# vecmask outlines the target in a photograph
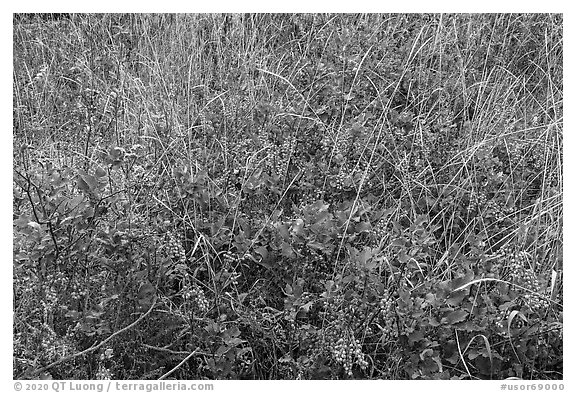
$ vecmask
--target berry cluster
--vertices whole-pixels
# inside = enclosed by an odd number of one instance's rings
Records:
[[[299,197],[297,203],[298,208],[300,209],[304,209],[308,206],[314,203],[316,200],[321,199],[320,196],[321,195],[309,193],[305,193]]]
[[[184,293],[184,298],[192,301],[193,305],[196,307],[200,314],[205,314],[209,309],[209,302],[205,295],[204,291],[196,286],[189,290]]]
[[[546,308],[547,304],[546,300],[542,297],[537,295],[542,289],[535,272],[531,267],[525,267],[530,260],[530,254],[525,251],[520,251],[510,255],[509,264],[510,262],[510,274],[514,282],[518,285],[530,291],[524,294],[523,298],[525,304],[533,310],[536,311]]]
[[[470,214],[477,211],[483,206],[486,204],[487,200],[486,194],[484,193],[472,192],[470,195],[469,199],[469,203],[467,207],[467,213]]]
[[[113,375],[109,368],[105,367],[104,364],[100,363],[98,367],[98,370],[96,374],[96,380],[111,380],[113,376]]]
[[[294,151],[296,145],[296,141],[294,137],[290,137],[285,139],[282,143],[280,147],[280,155],[276,163],[276,169],[278,174],[286,174],[288,169],[289,163]]]
[[[506,244],[499,249],[495,256],[496,256],[502,259],[512,260],[516,257],[513,256],[517,253],[511,244]]]
[[[330,150],[331,149],[333,145],[333,141],[328,134],[324,134],[324,135],[320,142],[320,147],[321,151],[325,154],[329,154]]]
[[[351,183],[350,178],[351,168],[347,164],[343,164],[340,168],[338,172],[334,177],[333,185],[336,190],[341,191],[349,188]]]
[[[80,283],[74,280],[71,284],[71,290],[70,294],[73,300],[79,300],[85,296],[86,296],[87,292],[88,292],[86,288],[80,285]]]
[[[44,333],[41,337],[40,344],[46,361],[51,362],[58,358],[57,341],[57,337],[55,333],[48,326],[44,325],[43,327]]]
[[[504,202],[500,200],[493,199],[488,202],[487,208],[489,212],[492,212],[491,215],[498,223],[504,220],[509,219],[512,214],[513,214],[515,210],[513,205],[507,206]]]
[[[264,161],[267,168],[268,168],[273,172],[280,175],[284,175],[287,173],[290,161],[294,153],[297,143],[296,138],[294,136],[285,138],[279,146],[268,140],[264,137],[259,138],[262,142],[263,146],[266,150],[267,154]]]
[[[518,141],[513,141],[507,145],[507,150],[509,162],[510,162],[511,166],[515,167],[516,165],[524,163],[525,159],[524,161],[523,151],[521,143],[517,142]]]
[[[532,155],[531,153],[530,161],[536,169],[537,168],[543,168],[547,166],[547,161],[548,159],[546,150],[543,146],[540,148],[535,148],[531,150]]]
[[[234,195],[238,195],[236,193],[242,189],[242,185],[243,181],[242,176],[240,169],[236,168],[231,170],[226,171],[225,175],[219,183],[219,186],[224,189],[226,193]]]
[[[386,223],[384,220],[380,220],[374,227],[372,231],[372,234],[374,242],[377,246],[384,239],[388,231],[387,230]]]
[[[178,240],[176,236],[170,234],[168,242],[167,247],[168,256],[174,261],[180,263],[186,263],[186,257],[184,248],[182,245],[181,241]]]
[[[357,339],[349,334],[345,337],[342,337],[337,340],[332,350],[332,354],[336,363],[343,365],[344,370],[348,376],[352,376],[352,368],[355,363],[363,370],[367,369],[368,364],[362,351],[361,346]]]
[[[113,357],[113,348],[108,348],[100,353],[98,364],[98,370],[96,374],[96,380],[108,380],[112,379],[113,375],[109,368],[105,366],[107,362],[108,364]]]
[[[383,320],[384,324],[384,335],[389,338],[396,338],[398,335],[398,329],[397,322],[395,316],[395,309],[396,303],[394,299],[386,291],[384,295],[380,300],[379,305],[381,312],[381,316]]]
[[[311,252],[308,256],[306,266],[313,272],[317,274],[328,272],[330,269],[330,264],[328,260],[321,254],[316,252]]]
[[[222,253],[222,256],[226,261],[231,262],[236,262],[238,259],[238,257],[232,252],[228,250]]]
[[[524,300],[525,304],[533,310],[536,311],[542,310],[547,308],[548,304],[547,300],[543,297],[538,296],[533,293],[528,293],[524,295]],[[539,287],[537,280],[531,279],[531,285],[535,285]]]
[[[69,280],[67,276],[61,271],[56,271],[58,272],[49,273],[45,276],[44,295],[46,304],[51,306],[55,306],[58,301],[58,295],[65,289],[67,285]]]
[[[205,112],[201,112],[198,114],[197,121],[198,125],[208,134],[210,134],[214,131],[214,127],[211,120],[206,116]]]
[[[58,294],[56,289],[54,285],[47,287],[46,287],[44,292],[45,298],[45,302],[48,307],[52,307],[56,305],[58,301]]]
[[[489,199],[484,206],[484,217],[488,219],[493,219],[496,221],[500,221],[504,218],[500,212],[499,206],[496,200],[494,199]]]
[[[346,129],[343,133],[339,134],[337,140],[335,150],[335,155],[342,155],[343,157],[347,157],[348,153],[352,147],[353,141],[353,135],[350,129]]]
[[[507,245],[502,246],[495,252],[490,254],[486,254],[486,258],[481,265],[485,272],[487,272],[486,276],[493,278],[493,277],[498,278],[502,277],[506,272],[507,267],[509,262],[517,260],[516,252],[510,244],[505,244]]]
[[[246,262],[248,263],[255,260],[255,257],[250,253],[245,253],[244,255],[240,255],[236,254],[231,251],[227,250],[229,251],[224,251],[221,255],[224,260],[229,263]]]
[[[320,309],[318,313],[323,322],[324,326],[344,325],[344,319],[348,316],[342,312],[342,305],[344,302],[344,296],[340,293],[327,298],[323,299],[318,302]],[[335,341],[338,337],[335,330],[326,329],[327,335],[327,345],[333,345]],[[333,338],[331,333],[335,333]]]
[[[266,135],[262,134],[258,134],[257,140],[262,150],[266,152],[263,161],[265,168],[270,169],[274,169],[274,164],[278,157],[278,153],[276,149],[274,144],[270,141]]]
[[[352,326],[356,324],[358,320],[363,320],[365,317],[367,309],[367,305],[356,297],[350,299],[346,299],[343,295],[342,297],[338,297],[340,301],[337,303],[336,310],[338,310],[336,315],[337,319],[337,323],[341,326]],[[356,288],[359,292],[361,289]]]
[[[52,362],[60,358],[65,357],[74,352],[74,349],[70,343],[64,338],[59,337],[48,325],[44,324],[36,332],[40,338],[40,345],[42,349],[42,358],[47,362]]]
[[[504,329],[507,324],[507,320],[509,313],[507,309],[498,309],[496,312],[495,320],[495,324],[498,329]]]

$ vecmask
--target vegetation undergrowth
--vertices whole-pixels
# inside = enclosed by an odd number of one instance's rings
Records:
[[[562,195],[563,48],[562,15],[441,15],[326,15],[322,14],[148,15],[127,14],[13,15],[14,168],[13,183],[14,377],[69,379],[502,379],[561,379],[563,375],[562,331]]]

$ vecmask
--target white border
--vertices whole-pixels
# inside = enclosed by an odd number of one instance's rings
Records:
[[[485,1],[470,3],[465,1],[433,2],[428,1],[381,3],[355,0],[346,2],[298,0],[280,3],[259,1],[209,2],[163,1],[131,3],[107,0],[81,4],[77,1],[54,2],[36,1],[8,4],[9,12],[0,13],[1,38],[3,55],[2,105],[4,131],[1,135],[3,151],[1,155],[2,165],[0,184],[5,184],[6,188],[0,195],[1,199],[0,220],[2,224],[2,270],[0,292],[1,315],[5,317],[1,327],[2,338],[0,342],[1,366],[0,387],[13,392],[12,373],[12,196],[10,188],[12,181],[12,77],[12,12],[52,12],[72,10],[78,12],[96,12],[104,10],[108,12],[339,12],[557,12],[564,12],[564,37],[565,70],[564,81],[566,117],[564,128],[569,130],[565,135],[565,151],[570,152],[575,147],[574,94],[574,33],[576,18],[568,11],[567,2],[549,1],[529,1],[525,2]],[[378,391],[399,391],[412,388],[424,391],[459,392],[498,392],[502,381],[274,381],[214,381],[216,392],[232,391],[240,389],[257,392],[305,390],[314,391],[332,389]],[[567,196],[564,215],[565,231],[564,283],[569,284],[574,270],[571,259],[572,253],[571,245],[575,244],[571,224],[575,222],[575,207],[572,203],[574,179],[574,156],[565,153],[564,189]],[[574,340],[569,333],[564,335],[564,381],[548,381],[552,383],[564,383],[566,392],[575,391],[573,368]],[[565,331],[570,332],[575,327],[573,315],[574,311],[572,300],[576,298],[572,285],[564,285],[565,310],[564,315]],[[525,385],[530,385],[535,381],[525,381]],[[508,381],[512,384],[520,381]]]

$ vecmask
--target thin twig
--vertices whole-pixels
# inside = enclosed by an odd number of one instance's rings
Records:
[[[470,378],[472,378],[472,376],[464,358],[461,348],[459,340],[458,333],[457,329],[455,329],[455,334],[458,351],[460,357],[462,361],[467,373]]]
[[[165,352],[174,355],[180,355],[189,354],[189,352],[187,351],[177,351],[164,347],[158,347],[143,343],[142,346],[149,349],[161,352]]]
[[[197,354],[199,354],[198,348],[193,351],[176,366],[171,370],[165,374],[158,378],[158,380],[160,380],[164,379],[169,376],[179,368],[188,360],[193,356]]]

